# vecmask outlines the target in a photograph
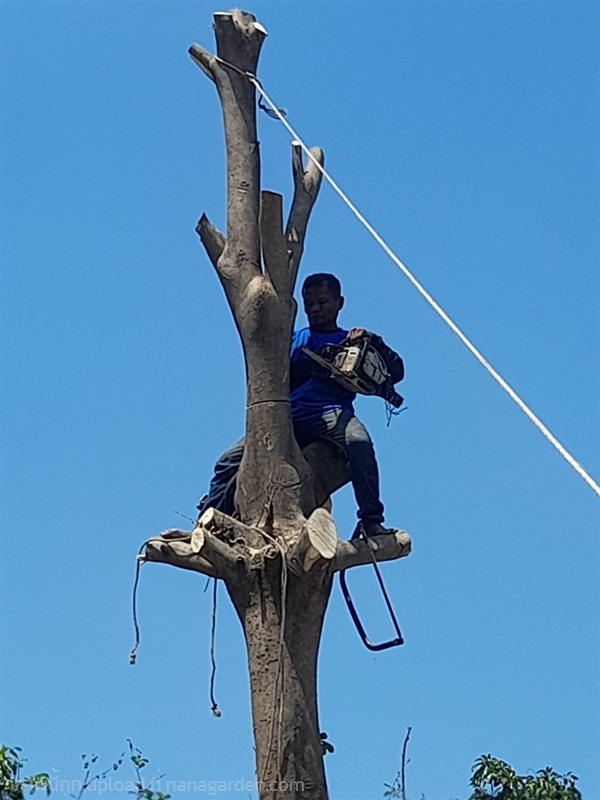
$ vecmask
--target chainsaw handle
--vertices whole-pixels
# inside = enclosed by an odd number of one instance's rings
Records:
[[[352,619],[363,643],[369,650],[377,652],[392,648],[393,647],[402,645],[404,641],[380,574],[375,562],[374,564],[377,576],[397,634],[396,638],[376,644],[371,642],[368,638],[364,627],[358,615],[349,591],[344,570],[339,571],[339,576],[342,593]]]

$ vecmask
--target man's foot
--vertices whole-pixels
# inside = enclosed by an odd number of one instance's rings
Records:
[[[384,527],[381,523],[377,522],[371,522],[373,523],[363,524],[363,529],[367,537],[372,537],[382,535],[387,535],[391,534],[396,533],[396,529],[392,528],[388,528]]]
[[[191,539],[191,532],[185,531],[178,529],[169,529],[164,531],[160,533],[161,538],[168,540],[183,541]]]

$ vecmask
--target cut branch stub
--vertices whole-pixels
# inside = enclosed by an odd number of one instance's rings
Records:
[[[286,243],[283,231],[283,222],[282,199],[281,195],[270,191],[261,191],[261,212],[260,217],[261,243],[264,267],[273,287],[278,294],[283,295],[291,294],[292,288],[289,266],[290,256],[286,247]]]
[[[191,535],[190,548],[193,553],[200,553],[204,546],[205,542],[205,535],[204,528],[200,525],[196,525]]]
[[[247,526],[240,521],[214,508],[209,508],[202,515],[198,521],[197,525],[202,527],[207,533],[216,535],[222,538],[225,538],[232,544],[255,548],[261,547],[265,542],[261,534],[257,529]]]
[[[218,12],[213,15],[215,33],[217,41],[217,53],[219,57],[246,72],[255,73],[261,47],[267,34],[265,29],[252,14],[236,9],[225,12]]]
[[[191,58],[204,73],[214,81],[217,68],[239,70],[245,73],[255,74],[261,47],[267,33],[265,29],[252,14],[235,9],[226,12],[218,12],[214,14],[214,28],[217,41],[217,52],[218,58],[223,60],[226,64],[220,64],[216,58],[198,44],[191,45],[188,51]]]
[[[200,518],[192,532],[173,529],[163,532],[160,537],[153,538],[147,543],[144,554],[145,560],[165,563],[224,579],[234,579],[248,562],[249,547],[261,547],[265,543],[259,532],[211,507]]]
[[[198,44],[194,44],[189,48],[188,53],[194,62],[211,80],[215,81],[214,72],[215,61],[214,57]]]
[[[408,556],[411,551],[411,539],[406,531],[396,531],[389,534],[378,535],[367,540],[361,538],[348,541],[340,541],[337,546],[337,550],[333,564],[333,570],[338,571],[357,566],[373,563],[373,553],[378,562],[392,560]]]
[[[211,262],[215,268],[222,253],[225,245],[225,238],[221,232],[213,225],[205,214],[203,214],[196,226],[196,230],[207,253]]]
[[[328,511],[323,508],[317,508],[311,515],[306,524],[305,529],[310,546],[307,551],[304,558],[304,570],[307,571],[316,563],[319,558],[330,560],[335,556],[338,542],[338,537],[336,528],[333,519]]]
[[[144,552],[144,559],[149,562],[163,563],[188,570],[202,573],[211,577],[221,577],[213,564],[197,552],[192,551],[191,543],[191,535],[187,541],[181,539],[184,532],[172,530],[164,534],[178,534],[179,540],[170,540],[168,536],[157,537],[149,540],[146,545]]]
[[[290,564],[295,571],[309,572],[319,561],[331,561],[336,555],[338,543],[338,536],[334,521],[329,512],[323,508],[316,508],[305,523],[299,536],[292,546],[289,557]]]

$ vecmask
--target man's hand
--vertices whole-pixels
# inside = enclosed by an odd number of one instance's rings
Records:
[[[367,334],[366,330],[362,328],[351,328],[346,337],[344,341],[346,343],[353,343],[359,340]]]

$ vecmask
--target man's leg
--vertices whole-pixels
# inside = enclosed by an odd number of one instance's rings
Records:
[[[357,517],[363,524],[368,534],[375,531],[382,532],[382,524],[384,520],[384,508],[380,498],[379,473],[373,443],[364,425],[354,416],[350,416],[344,428],[345,442],[348,454],[352,483],[358,507]]]
[[[349,462],[352,483],[358,507],[358,516],[368,533],[383,533],[384,509],[380,499],[378,467],[372,441],[364,425],[348,411],[337,410],[325,412],[322,417],[300,423],[295,420],[294,425],[295,434],[301,449],[312,441],[323,440],[332,444],[345,455]]]
[[[242,438],[219,458],[214,467],[214,475],[211,481],[208,492],[200,501],[198,507],[199,515],[211,507],[230,515],[234,512],[234,498],[237,475],[244,451],[244,439]]]

